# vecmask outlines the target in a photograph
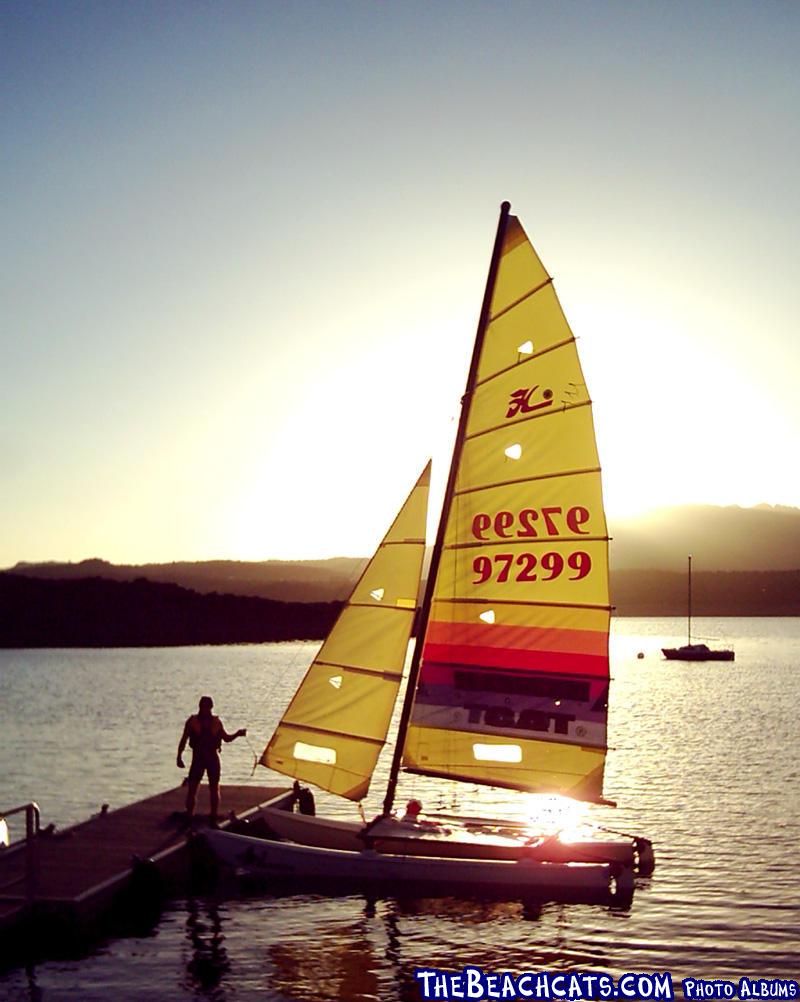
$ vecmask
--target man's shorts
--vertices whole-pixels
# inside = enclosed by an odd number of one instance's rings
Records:
[[[194,752],[188,775],[189,782],[196,783],[200,783],[204,773],[207,773],[208,777],[209,783],[219,783],[221,771],[221,766],[220,759],[218,754],[208,755],[199,755]]]

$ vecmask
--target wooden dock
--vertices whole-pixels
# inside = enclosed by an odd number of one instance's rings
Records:
[[[30,890],[26,882],[26,849],[24,844],[0,850],[0,930],[4,938],[23,924],[29,929],[37,924],[85,927],[103,916],[130,884],[136,860],[152,860],[161,878],[172,881],[188,870],[189,854],[186,821],[181,817],[185,804],[185,787],[178,787],[115,810],[103,812],[76,826],[49,834],[42,832],[34,840],[34,882]],[[223,786],[221,793],[221,810],[226,818],[232,812],[239,818],[246,818],[266,804],[277,804],[291,796],[288,789],[251,786]],[[198,796],[198,809],[207,811],[208,797],[207,787],[201,786]],[[192,828],[195,832],[207,826],[207,814],[199,814]],[[220,829],[228,826],[230,821],[220,821]]]

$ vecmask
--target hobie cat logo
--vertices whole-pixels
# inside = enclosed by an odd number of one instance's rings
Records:
[[[539,389],[538,384],[530,388],[521,388],[511,393],[506,417],[511,418],[521,414],[527,414],[551,406],[553,399],[553,391],[545,388],[541,393],[541,399],[537,400],[535,395]]]

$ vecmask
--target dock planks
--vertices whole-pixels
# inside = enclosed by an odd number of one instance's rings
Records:
[[[165,873],[173,872],[187,857],[187,828],[179,815],[185,807],[185,787],[180,786],[116,810],[100,813],[74,827],[36,839],[37,873],[33,915],[44,914],[74,922],[95,917],[129,881],[133,858],[153,859]],[[0,851],[0,886],[5,888],[0,894],[0,927],[11,927],[25,913],[25,848]],[[279,801],[288,795],[288,789],[251,786],[223,786],[220,807],[223,817],[232,811],[239,817],[245,817],[267,802]],[[208,791],[204,784],[198,793],[198,814],[195,831],[207,825]],[[221,821],[220,828],[226,828],[228,821]]]

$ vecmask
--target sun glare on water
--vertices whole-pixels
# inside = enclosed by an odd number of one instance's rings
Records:
[[[520,814],[526,818],[529,827],[534,834],[558,834],[560,840],[565,842],[576,841],[581,837],[580,830],[587,822],[588,804],[559,795],[527,794]]]

